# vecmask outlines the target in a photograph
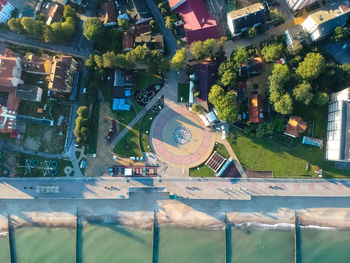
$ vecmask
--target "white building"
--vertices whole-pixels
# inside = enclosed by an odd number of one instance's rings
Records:
[[[291,11],[296,12],[301,10],[319,1],[317,0],[286,0],[287,4],[291,10]]]
[[[0,2],[0,23],[7,23],[7,22],[11,17],[11,15],[12,11],[16,8],[13,5],[5,0]]]
[[[325,158],[328,160],[333,161],[350,162],[350,87],[337,93],[332,93],[330,103],[329,101],[328,113],[327,136],[326,150],[326,154]]]
[[[339,26],[340,27],[344,27],[348,18],[350,13],[350,9],[344,5],[340,5],[338,9],[326,11],[327,10],[322,10],[314,13],[308,16],[306,20],[301,24],[303,29],[309,34],[312,41],[315,42],[319,40],[324,38],[333,33],[334,29]]]

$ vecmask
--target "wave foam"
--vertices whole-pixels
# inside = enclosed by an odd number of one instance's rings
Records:
[[[293,225],[295,224],[285,223],[267,224],[256,222],[246,222],[248,223],[234,224],[234,226],[239,227],[247,228],[251,227],[252,228],[256,228],[266,230],[270,229],[287,230],[293,230],[295,226]]]

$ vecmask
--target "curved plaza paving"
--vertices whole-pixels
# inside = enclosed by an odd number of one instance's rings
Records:
[[[171,104],[162,110],[156,117],[152,123],[150,131],[150,143],[153,150],[159,160],[166,163],[170,166],[178,168],[189,168],[198,166],[207,160],[212,152],[215,144],[216,139],[215,134],[210,129],[206,128],[204,124],[198,116],[187,110],[185,105]]]

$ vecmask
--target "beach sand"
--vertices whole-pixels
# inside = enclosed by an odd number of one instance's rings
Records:
[[[7,237],[9,233],[8,226],[8,219],[7,215],[1,215],[0,213],[0,238],[3,237]]]
[[[129,200],[50,200],[46,199],[26,200],[0,200],[0,210],[4,216],[0,218],[0,226],[7,231],[6,215],[9,214],[15,227],[26,225],[36,225],[52,227],[76,227],[76,221],[77,213],[82,220],[97,220],[103,223],[114,222],[131,227],[146,229],[152,228],[155,213],[159,225],[176,225],[199,228],[223,228],[226,216],[229,223],[238,224],[253,222],[272,225],[280,223],[294,224],[295,213],[297,212],[301,225],[309,225],[348,228],[350,227],[350,198],[305,198],[273,197],[255,198],[250,201],[224,200],[193,200],[189,199],[169,200],[159,200],[150,195],[143,195]]]

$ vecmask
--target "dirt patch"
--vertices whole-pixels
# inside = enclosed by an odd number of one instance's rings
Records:
[[[40,139],[38,138],[26,137],[24,141],[23,146],[24,148],[29,150],[38,151],[39,147],[41,146]]]

